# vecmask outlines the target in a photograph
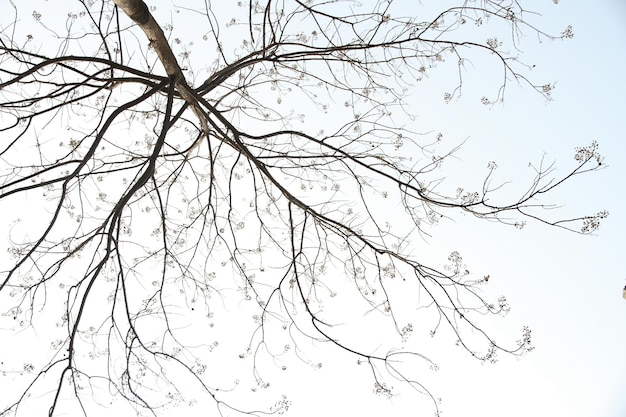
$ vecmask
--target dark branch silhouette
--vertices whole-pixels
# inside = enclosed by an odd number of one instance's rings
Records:
[[[573,167],[559,177],[545,160],[534,166],[525,191],[510,200],[491,161],[477,190],[444,190],[445,162],[459,149],[453,146],[440,156],[441,137],[417,132],[405,100],[426,76],[453,62],[459,74],[443,97],[446,103],[461,96],[466,55],[479,54],[500,68],[502,77],[485,106],[501,101],[510,82],[527,86],[549,99],[553,85],[532,82],[518,48],[522,33],[531,33],[543,40],[572,38],[571,27],[554,37],[527,22],[528,13],[517,1],[465,1],[427,17],[391,0],[360,6],[347,2],[197,2],[193,9],[176,6],[164,12],[139,0],[83,0],[55,6],[70,9],[65,23],[36,10],[30,17],[21,2],[5,12],[0,37],[0,199],[3,213],[11,213],[9,254],[0,271],[0,310],[3,335],[39,334],[46,351],[24,363],[21,358],[3,358],[0,371],[14,382],[17,394],[0,396],[0,416],[31,414],[33,407],[44,407],[51,416],[78,409],[85,415],[122,397],[137,412],[159,415],[172,406],[210,399],[219,415],[284,413],[290,405],[286,396],[262,411],[241,392],[241,378],[250,378],[253,391],[270,387],[260,364],[270,363],[280,370],[294,355],[316,369],[314,345],[325,343],[370,368],[375,394],[391,396],[398,380],[438,404],[413,368],[421,363],[436,369],[435,362],[421,353],[398,347],[415,332],[454,341],[479,361],[496,362],[498,353],[521,355],[533,349],[530,329],[524,327],[519,341],[500,344],[481,320],[486,315],[503,315],[510,309],[504,297],[490,302],[481,290],[490,278],[469,274],[459,253],[453,250],[445,267],[416,253],[411,244],[436,230],[436,223],[461,211],[519,229],[531,221],[586,234],[595,232],[607,212],[563,218],[550,209],[549,194],[565,182],[603,167],[596,143],[575,150]],[[375,321],[382,318],[396,331],[398,341],[380,340],[375,333],[360,336],[371,342],[359,342],[345,328],[354,313]],[[251,361],[251,376],[211,372],[234,353],[220,345],[245,340],[235,355]],[[232,337],[216,341],[213,327],[225,326]],[[484,27],[508,37],[506,44],[483,31]]]

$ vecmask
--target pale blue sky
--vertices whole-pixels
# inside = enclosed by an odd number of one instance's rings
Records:
[[[509,84],[504,103],[486,107],[479,103],[485,87],[479,59],[468,73],[462,97],[446,105],[443,100],[445,76],[434,73],[412,103],[419,131],[442,131],[445,144],[454,145],[466,140],[450,173],[463,180],[471,180],[467,172],[480,172],[490,160],[498,161],[500,178],[518,183],[529,179],[528,162],[537,162],[543,155],[564,169],[573,165],[573,148],[597,140],[609,168],[573,181],[546,201],[564,205],[563,213],[589,214],[605,209],[611,213],[595,236],[583,236],[530,223],[523,231],[459,215],[454,222],[442,222],[427,242],[415,243],[422,250],[445,254],[458,249],[473,272],[491,275],[488,295],[505,294],[513,309],[505,320],[493,321],[494,333],[514,341],[523,325],[529,325],[534,333],[535,351],[521,359],[502,357],[497,365],[482,365],[453,347],[422,342],[440,368],[438,372],[425,372],[422,381],[436,397],[442,397],[441,410],[444,417],[520,417],[525,416],[626,417],[626,301],[621,297],[626,278],[623,266],[626,214],[623,187],[626,171],[622,158],[626,154],[624,101],[626,89],[622,74],[626,65],[626,6],[619,0],[589,2],[535,0],[528,5],[544,14],[533,21],[552,34],[572,24],[575,35],[572,40],[537,43],[530,34],[522,43],[524,61],[537,65],[530,74],[539,82],[557,82],[551,103],[526,87]],[[289,415],[298,416],[340,415],[379,416],[430,415],[428,402],[404,395],[389,400],[371,395],[372,382],[367,373],[356,370],[354,358],[317,346],[324,368],[314,371],[302,364],[302,374],[293,371],[271,382],[287,392],[293,403]]]
[[[622,289],[626,282],[624,263],[626,220],[626,199],[624,195],[626,140],[625,83],[622,75],[626,66],[626,4],[617,0],[604,0],[591,3],[567,1],[554,5],[551,1],[533,2],[526,7],[539,8],[543,16],[536,21],[549,32],[558,33],[570,23],[574,28],[574,39],[537,44],[531,36],[522,45],[526,62],[537,65],[531,74],[538,81],[557,82],[552,101],[548,103],[528,89],[510,85],[504,103],[488,109],[476,103],[483,91],[467,84],[462,99],[443,105],[439,86],[435,87],[431,96],[421,91],[416,101],[418,121],[444,133],[446,138],[468,139],[459,155],[463,163],[481,170],[489,159],[498,161],[500,174],[514,181],[528,180],[527,162],[537,162],[544,151],[547,159],[564,168],[573,163],[573,148],[597,139],[608,169],[571,181],[551,202],[565,205],[564,212],[594,212],[605,208],[611,213],[595,236],[584,236],[531,224],[523,232],[467,218],[460,218],[456,224],[441,226],[429,243],[435,247],[448,248],[452,241],[473,269],[488,272],[494,277],[492,291],[506,295],[512,306],[511,314],[501,324],[515,330],[527,323],[533,331],[537,350],[522,359],[501,358],[500,364],[479,365],[470,359],[439,355],[432,358],[441,366],[435,377],[437,383],[429,386],[437,397],[442,396],[442,415],[450,417],[520,417],[525,416],[626,417],[626,301],[622,297]],[[394,409],[385,412],[380,399],[370,400],[381,407],[372,414],[366,393],[355,394],[358,404],[331,386],[325,389],[322,381],[332,378],[332,369],[326,367],[316,395],[322,398],[333,397],[341,404],[339,411],[325,401],[309,403],[305,394],[294,405],[294,415],[339,415],[344,412],[365,415],[419,415],[409,400],[394,399]]]

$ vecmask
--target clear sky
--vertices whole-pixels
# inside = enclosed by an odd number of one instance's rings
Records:
[[[494,333],[514,341],[523,325],[532,328],[536,350],[519,360],[501,355],[498,364],[480,364],[456,348],[426,345],[440,370],[424,372],[423,384],[440,399],[443,417],[520,417],[525,416],[626,417],[626,301],[621,297],[626,278],[623,262],[626,225],[626,199],[623,194],[626,167],[621,159],[626,153],[624,97],[626,88],[622,75],[626,66],[626,5],[620,0],[599,0],[594,2],[533,0],[528,5],[543,14],[532,19],[549,33],[559,33],[568,25],[573,25],[574,39],[537,43],[530,34],[521,44],[524,62],[536,65],[531,74],[535,79],[557,84],[550,103],[527,87],[509,84],[503,104],[483,106],[479,102],[488,84],[479,61],[468,73],[462,96],[445,105],[441,91],[446,76],[434,74],[411,101],[421,131],[442,131],[445,142],[454,145],[465,141],[451,172],[452,179],[483,170],[489,160],[498,162],[500,179],[516,182],[529,180],[528,162],[538,163],[542,156],[565,169],[574,165],[574,148],[598,140],[607,169],[574,180],[548,200],[562,206],[563,213],[589,214],[605,209],[611,213],[594,236],[584,236],[531,223],[522,231],[460,215],[439,225],[425,242],[418,243],[420,250],[458,250],[471,271],[492,276],[487,292],[490,296],[506,295],[513,310],[505,320],[493,321]],[[428,404],[405,394],[390,400],[373,395],[367,374],[359,370],[354,358],[323,347],[318,347],[325,366],[313,372],[302,364],[302,374],[295,370],[272,382],[287,392],[293,403],[289,416],[345,415],[374,416],[428,416]]]
[[[526,38],[521,48],[526,62],[537,65],[534,71],[538,78],[556,83],[554,101],[547,103],[526,89],[508,88],[504,103],[488,109],[475,104],[482,91],[470,85],[462,98],[447,105],[431,100],[416,99],[419,120],[445,133],[445,137],[468,138],[459,155],[463,163],[480,168],[491,159],[513,174],[512,181],[524,181],[528,162],[536,162],[545,151],[547,159],[565,167],[573,162],[573,148],[597,140],[608,168],[598,173],[574,181],[557,195],[566,210],[592,212],[606,208],[610,213],[596,236],[583,236],[535,225],[518,232],[505,227],[465,218],[438,230],[429,243],[447,248],[453,240],[469,265],[494,276],[492,291],[505,293],[513,309],[502,326],[530,325],[537,349],[522,359],[502,358],[496,365],[483,365],[451,356],[434,357],[440,366],[434,392],[443,398],[442,415],[452,417],[518,417],[527,416],[626,417],[626,301],[621,296],[626,280],[623,261],[626,229],[626,200],[623,194],[626,169],[622,159],[626,152],[624,99],[626,91],[623,75],[626,64],[626,4],[616,0],[594,2],[533,2],[526,7],[538,8],[543,16],[537,19],[541,26],[554,33],[571,24],[576,35],[570,40],[537,44]],[[411,415],[411,402],[396,401],[395,416]],[[307,415],[335,414],[323,401],[316,412]],[[354,408],[354,414],[376,415]],[[344,408],[347,413],[356,404],[351,403]],[[361,396],[358,403],[366,404],[366,396]]]
[[[440,369],[426,378],[428,388],[438,397],[442,397],[442,415],[450,417],[520,417],[525,416],[626,417],[626,301],[621,297],[626,278],[623,262],[626,226],[626,200],[623,194],[626,168],[622,159],[626,152],[626,115],[623,103],[626,91],[623,75],[626,64],[626,4],[617,0],[603,0],[590,3],[563,0],[556,6],[551,1],[533,2],[527,6],[543,14],[535,21],[548,32],[558,33],[571,24],[575,34],[573,40],[538,43],[526,37],[521,48],[525,62],[537,65],[531,74],[539,80],[557,83],[552,102],[546,102],[528,89],[509,85],[504,103],[488,108],[477,103],[484,91],[472,85],[481,76],[474,74],[460,99],[445,105],[441,99],[441,86],[433,85],[432,95],[421,90],[415,100],[419,122],[424,130],[443,131],[446,138],[468,139],[458,155],[464,167],[483,168],[489,160],[498,161],[501,176],[516,181],[528,180],[527,162],[537,162],[545,151],[546,159],[564,168],[573,163],[573,149],[597,140],[608,169],[574,180],[551,201],[563,205],[566,212],[592,212],[605,208],[611,213],[595,236],[583,236],[534,224],[521,231],[461,216],[454,224],[440,225],[428,243],[435,247],[450,248],[452,242],[472,268],[491,274],[493,294],[504,293],[512,306],[511,314],[500,324],[511,329],[510,338],[516,337],[519,327],[527,323],[533,331],[536,350],[521,359],[501,357],[496,365],[482,365],[456,352],[433,356]],[[331,366],[326,366],[311,390],[302,391],[299,399],[294,397],[293,415],[425,415],[408,399],[394,397],[392,410],[387,409],[385,400],[352,390],[346,396],[344,387],[359,385],[348,375],[337,378]],[[312,392],[323,401],[309,401]],[[502,328],[503,340],[508,331]]]

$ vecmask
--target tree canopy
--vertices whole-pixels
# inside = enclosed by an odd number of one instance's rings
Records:
[[[530,221],[583,234],[595,233],[607,211],[562,218],[550,207],[550,192],[578,176],[603,167],[596,142],[575,149],[571,169],[559,174],[540,156],[522,192],[511,195],[494,162],[487,162],[482,180],[473,190],[446,182],[446,164],[460,149],[444,141],[440,132],[423,132],[407,102],[434,73],[453,70],[454,77],[440,95],[445,102],[461,99],[467,69],[478,56],[498,72],[497,82],[476,105],[500,105],[510,85],[526,87],[549,100],[555,85],[532,79],[519,45],[531,36],[542,41],[572,38],[571,26],[556,34],[545,33],[534,24],[535,16],[517,1],[465,0],[452,7],[426,6],[400,1],[304,1],[228,2],[195,1],[150,6],[141,0],[79,0],[69,2],[12,2],[0,20],[0,207],[9,225],[8,257],[0,263],[0,328],[21,346],[35,340],[37,355],[3,357],[0,376],[13,385],[0,399],[0,415],[22,415],[39,407],[53,415],[90,411],[123,400],[140,414],[164,415],[174,406],[210,403],[218,416],[281,414],[290,406],[286,395],[263,402],[254,393],[269,388],[276,369],[286,371],[296,361],[318,369],[317,348],[324,345],[349,355],[370,373],[374,392],[389,397],[398,381],[431,401],[435,413],[440,406],[420,377],[422,367],[437,368],[433,359],[402,344],[410,338],[441,338],[441,343],[455,343],[480,361],[495,362],[498,354],[522,355],[533,349],[531,330],[524,326],[518,340],[500,343],[484,323],[485,316],[507,314],[507,298],[486,299],[483,290],[490,276],[469,273],[459,252],[447,248],[445,266],[417,252],[416,243],[437,232],[437,224],[462,212],[518,230]],[[396,338],[365,330],[370,322],[386,324]]]

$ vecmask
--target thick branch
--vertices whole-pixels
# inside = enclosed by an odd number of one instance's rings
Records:
[[[191,88],[187,84],[181,68],[168,42],[162,29],[151,14],[147,5],[143,0],[114,0],[115,5],[120,9],[143,30],[165,69],[167,74],[173,81],[177,87],[177,90],[184,100],[191,105],[192,110],[200,122],[204,134],[203,137],[207,137],[209,133],[208,124],[198,107],[197,101],[191,92]],[[188,154],[199,145],[202,139],[200,139],[193,145]]]
[[[141,28],[146,35],[152,47],[155,51],[167,74],[170,78],[176,80],[176,84],[186,88],[179,88],[179,92],[184,99],[191,104],[195,103],[195,99],[187,92],[188,88],[183,73],[162,29],[151,14],[147,5],[143,0],[114,0],[115,5],[119,8],[132,20]]]

